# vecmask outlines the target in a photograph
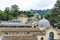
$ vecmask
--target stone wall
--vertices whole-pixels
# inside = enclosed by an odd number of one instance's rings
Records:
[[[1,39],[4,40],[36,40],[38,39],[31,35],[28,36],[5,36]]]

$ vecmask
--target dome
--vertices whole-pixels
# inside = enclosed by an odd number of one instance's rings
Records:
[[[38,22],[38,26],[45,27],[50,27],[50,24],[48,20],[44,18],[45,19],[43,19]]]

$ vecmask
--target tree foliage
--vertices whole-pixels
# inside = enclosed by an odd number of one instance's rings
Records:
[[[49,19],[50,23],[55,27],[56,27],[60,28],[60,1],[58,0],[56,2],[56,3],[52,9],[52,11],[48,14],[44,16],[48,17],[46,18]]]
[[[2,11],[0,9],[0,20],[5,20],[6,18],[6,14]]]
[[[23,13],[28,15],[28,17],[30,17],[34,15],[29,11],[20,11],[18,5],[14,4],[16,5],[11,5],[11,8],[7,7],[6,7],[4,11],[1,11],[0,9],[0,20],[9,20],[17,18],[17,16]]]
[[[11,6],[11,10],[13,14],[13,18],[14,17],[18,16],[19,12],[19,8],[16,4]]]

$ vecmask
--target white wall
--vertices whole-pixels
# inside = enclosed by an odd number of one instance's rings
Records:
[[[56,30],[51,28],[52,29],[48,29],[46,32],[46,40],[48,40],[49,37],[49,33],[52,32],[54,33],[54,39],[59,39],[58,36],[57,31]]]
[[[40,40],[41,38],[41,37],[45,38],[43,39],[46,40],[45,37],[45,36],[40,36],[42,35],[38,36],[37,35],[37,40]]]

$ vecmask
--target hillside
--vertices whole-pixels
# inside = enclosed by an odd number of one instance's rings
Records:
[[[51,11],[51,9],[47,9],[45,10],[30,10],[33,12],[41,14],[45,14]]]

